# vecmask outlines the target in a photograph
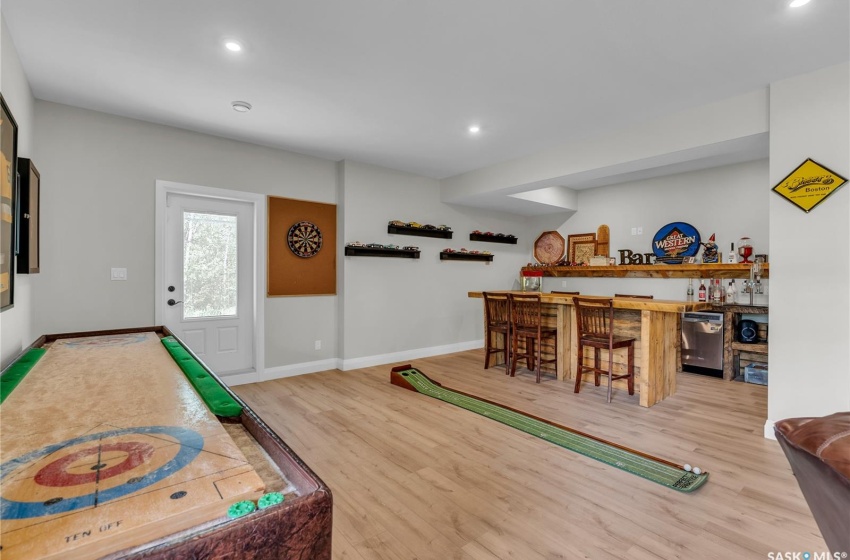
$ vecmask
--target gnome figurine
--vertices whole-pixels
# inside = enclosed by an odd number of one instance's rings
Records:
[[[709,241],[705,243],[701,243],[704,248],[702,258],[702,262],[708,264],[714,263],[718,263],[718,247],[715,241],[715,234],[713,233],[709,239]]]

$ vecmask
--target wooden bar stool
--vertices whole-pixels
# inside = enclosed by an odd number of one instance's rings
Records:
[[[510,369],[510,302],[506,294],[484,292],[485,308],[485,370],[490,367],[491,354],[504,352],[505,358],[506,374]],[[502,334],[504,343],[502,349],[493,345],[492,336]]]
[[[551,339],[557,349],[557,329],[553,327],[543,327],[542,322],[542,306],[540,293],[535,294],[509,294],[511,314],[512,342],[510,375],[515,376],[516,365],[520,357],[525,357],[528,369],[536,369],[536,382],[540,384],[542,364],[557,363],[557,350],[553,359],[542,360],[542,345],[545,340]],[[518,342],[520,337],[524,337],[526,341],[524,354],[518,354]]]
[[[608,374],[607,403],[611,402],[613,380],[627,378],[629,395],[634,395],[634,338],[619,337],[613,334],[614,312],[613,299],[593,299],[576,297],[573,301],[576,313],[578,347],[577,354],[577,371],[575,388],[574,392],[579,393],[583,375],[592,372],[594,376],[595,386],[600,386],[600,374]],[[628,348],[627,374],[613,375],[613,351],[619,348]],[[583,365],[584,347],[590,347],[594,349],[594,363],[592,367]],[[600,368],[600,349],[608,349],[608,371]]]
[[[647,299],[654,299],[654,295],[641,295],[619,294],[614,294],[614,297],[632,298]]]
[[[575,295],[580,295],[580,291],[551,291],[552,294]]]

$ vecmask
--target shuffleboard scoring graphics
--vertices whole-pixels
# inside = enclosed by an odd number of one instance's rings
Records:
[[[321,250],[323,241],[321,232],[318,226],[308,221],[301,221],[293,225],[289,230],[287,238],[288,245],[290,249],[297,257],[308,258],[315,256]]]
[[[443,386],[409,364],[391,369],[391,383],[404,388],[448,403],[486,417],[585,456],[681,492],[691,492],[702,486],[708,479],[708,473],[687,465],[683,466],[640,452],[523,412],[501,404]]]
[[[91,434],[46,446],[4,463],[0,467],[0,479],[4,487],[0,502],[0,519],[6,520],[31,518],[68,512],[88,507],[94,507],[113,500],[134,494],[176,473],[194,460],[203,449],[204,439],[199,433],[185,428],[164,426],[150,426]],[[46,488],[69,490],[64,494],[54,491],[52,497],[38,501],[16,500],[10,496],[44,495]],[[121,437],[147,435],[160,439],[162,444],[157,446],[134,437],[122,442]],[[174,456],[151,470],[151,460],[158,452]],[[25,476],[15,477],[22,470],[30,469],[35,465],[38,469],[34,477]],[[108,480],[119,475],[127,475],[115,485]],[[177,446],[172,445],[170,440],[161,436],[169,436],[177,442]],[[132,476],[134,470],[139,470],[139,476]],[[86,493],[78,494],[80,487]]]

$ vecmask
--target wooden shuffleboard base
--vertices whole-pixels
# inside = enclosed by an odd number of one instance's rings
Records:
[[[40,558],[91,558],[133,548],[202,523],[227,523],[227,509],[234,501],[259,499],[265,485],[215,416],[205,406],[153,332],[57,340],[2,404],[3,463],[0,467],[0,553],[4,560]]]

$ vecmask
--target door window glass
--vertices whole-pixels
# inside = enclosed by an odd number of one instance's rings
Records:
[[[183,266],[184,292],[183,297],[184,318],[232,316],[237,315],[237,216],[196,212],[183,212],[184,255]]]

